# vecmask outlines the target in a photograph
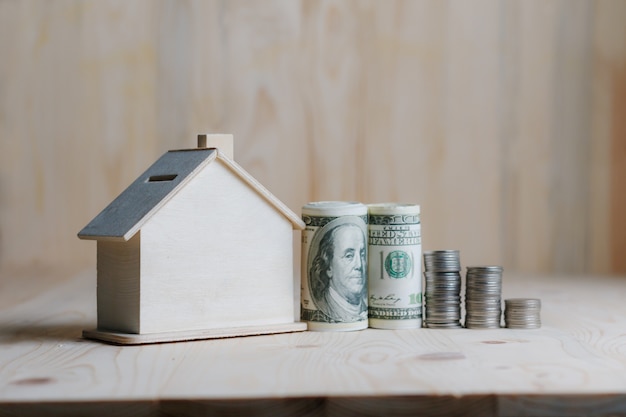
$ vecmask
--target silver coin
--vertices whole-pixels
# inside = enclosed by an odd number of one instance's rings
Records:
[[[427,327],[433,329],[459,329],[463,327],[458,323],[427,323]]]

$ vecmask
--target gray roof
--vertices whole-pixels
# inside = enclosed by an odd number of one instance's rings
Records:
[[[243,181],[249,185],[298,229],[304,229],[304,223],[290,210],[241,167],[214,148],[198,148],[194,149],[171,151],[166,153],[151,166],[77,234],[80,239],[109,240],[129,240],[158,209],[173,196],[188,182],[209,163],[218,158]]]
[[[131,236],[127,236],[131,231],[134,236],[134,228],[154,209],[171,194],[181,187],[200,167],[214,158],[215,149],[195,149],[191,151],[170,151],[166,153],[151,166],[87,225],[77,234],[81,238],[104,238],[128,240]]]

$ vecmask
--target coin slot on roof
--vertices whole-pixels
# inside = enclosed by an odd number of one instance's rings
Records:
[[[154,175],[149,177],[148,182],[163,182],[170,181],[174,180],[177,176],[177,174],[168,174],[166,175]]]

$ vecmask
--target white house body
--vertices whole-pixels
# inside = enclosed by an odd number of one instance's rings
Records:
[[[78,234],[80,238],[97,240],[97,301],[98,331],[86,335],[107,340],[107,334],[174,334],[173,340],[252,334],[304,330],[303,323],[294,323],[293,230],[305,227],[301,220],[240,167],[216,149],[201,148],[167,152]],[[124,343],[139,343],[164,340],[149,337],[108,341]]]

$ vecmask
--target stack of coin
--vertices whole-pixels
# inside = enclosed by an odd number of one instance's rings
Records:
[[[427,328],[461,328],[460,322],[461,316],[460,298],[461,283],[459,250],[441,250],[424,252],[425,282],[425,323]]]
[[[502,274],[503,268],[500,266],[480,266],[476,267],[467,267],[465,303],[466,311],[465,328],[500,328],[502,312],[501,305],[502,279]]]
[[[523,298],[519,298],[515,299],[505,299],[505,311],[504,315],[505,319],[505,325],[507,328],[522,329],[535,329],[541,327],[540,313],[541,307],[541,299]]]

